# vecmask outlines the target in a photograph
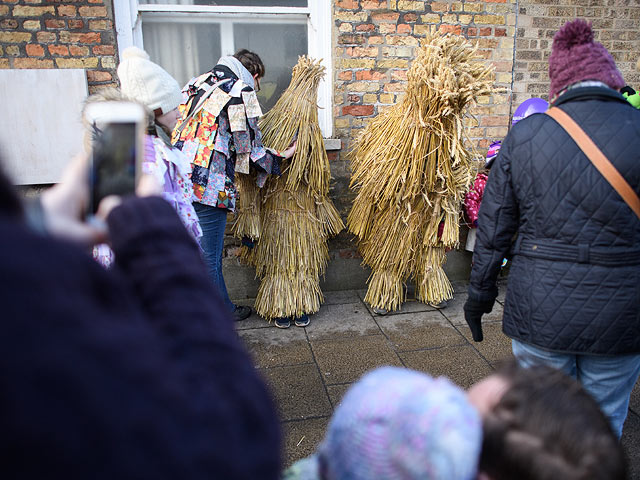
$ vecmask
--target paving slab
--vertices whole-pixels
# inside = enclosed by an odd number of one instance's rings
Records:
[[[311,323],[306,329],[310,340],[326,340],[347,337],[357,337],[367,335],[380,334],[379,328],[362,302],[358,301],[355,303],[333,304],[323,305],[319,312],[310,317]]]
[[[445,376],[460,386],[466,389],[494,371],[487,361],[483,359],[474,348],[468,345],[464,346],[445,347],[436,349],[410,352],[403,352],[399,354],[404,364],[409,368],[425,372],[434,377]]]
[[[323,292],[324,300],[323,305],[330,305],[348,303],[357,303],[361,302],[360,297],[357,290],[345,290],[343,291],[333,291]]]
[[[254,301],[252,300],[244,300],[244,301],[237,303],[243,305],[252,307],[252,314],[246,319],[241,321],[235,322],[236,330],[240,330],[262,328],[275,328],[271,322],[271,324],[265,319],[259,316],[253,309]]]
[[[640,380],[638,380],[631,393],[630,402],[629,408],[632,410],[637,414],[640,415]]]
[[[633,480],[640,479],[640,416],[630,412],[625,423],[621,440],[622,445],[625,451],[628,460],[629,472],[628,478]]]
[[[309,364],[284,367],[261,369],[260,372],[269,384],[275,397],[280,414],[280,418],[284,420],[303,419],[307,418],[331,415],[332,409],[329,399],[315,364]]]
[[[303,328],[292,327],[288,329],[281,329],[275,328],[267,329],[261,328],[253,329],[239,330],[238,333],[252,355],[257,366],[262,368],[309,363],[313,363],[313,356]]]
[[[346,392],[352,385],[351,383],[347,384],[327,385],[327,390],[331,403],[334,409],[335,410]]]
[[[494,366],[513,357],[511,346],[511,339],[502,332],[502,323],[487,323],[482,326],[484,338],[482,342],[474,342],[470,330],[468,326],[459,326],[458,328],[467,341],[489,362]]]
[[[366,291],[362,295],[361,299],[368,309],[370,313],[376,317],[383,316],[389,316],[408,313],[412,313],[430,311],[436,311],[436,308],[428,304],[419,301],[414,298],[408,297],[405,302],[403,302],[399,310],[395,311],[391,311],[383,315],[376,314],[371,306],[364,301],[364,295],[366,295]]]
[[[298,421],[289,421],[283,423],[284,444],[283,461],[286,469],[298,460],[306,457],[314,453],[317,447],[324,437],[330,417],[326,417],[316,418]]]
[[[376,317],[376,322],[392,343],[397,352],[403,351],[418,350],[451,345],[461,345],[467,343],[465,339],[439,311],[420,312]]]
[[[311,342],[314,354],[325,384],[341,384],[353,382],[359,378],[366,372],[379,366],[388,365],[401,366],[401,362],[385,337],[381,334],[361,337],[342,338],[337,340],[315,341]]]

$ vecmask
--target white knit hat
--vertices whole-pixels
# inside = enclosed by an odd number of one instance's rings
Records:
[[[160,66],[152,62],[148,54],[143,50],[137,47],[128,47],[123,51],[121,61],[117,69],[117,73],[120,80],[122,92],[127,96],[142,103],[159,115],[165,114],[175,109],[182,101],[181,90],[176,80]]]

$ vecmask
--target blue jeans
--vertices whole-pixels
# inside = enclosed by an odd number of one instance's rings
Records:
[[[233,312],[236,307],[230,300],[223,277],[222,266],[222,260],[225,230],[227,219],[227,210],[198,203],[194,203],[193,206],[198,217],[203,234],[200,240],[204,258],[210,276],[213,283],[216,287],[229,311]]]
[[[614,355],[608,356],[581,354],[568,354],[549,351],[512,339],[512,351],[519,364],[525,368],[537,364],[544,364],[555,368],[578,380],[597,402],[604,413],[609,419],[615,434],[620,438],[628,410],[630,395],[640,373],[640,355]]]

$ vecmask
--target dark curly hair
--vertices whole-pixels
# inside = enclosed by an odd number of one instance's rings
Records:
[[[529,368],[521,368],[514,362],[508,364],[498,373],[510,386],[496,405],[483,420],[484,426],[484,436],[479,470],[486,473],[492,480],[516,479],[521,480],[622,480],[626,478],[626,460],[621,446],[611,428],[608,420],[600,410],[596,402],[577,381],[548,366],[536,366]]]
[[[246,69],[253,75],[258,75],[258,79],[264,77],[265,73],[265,68],[263,63],[261,59],[257,54],[246,49],[242,49],[232,55],[241,62]]]

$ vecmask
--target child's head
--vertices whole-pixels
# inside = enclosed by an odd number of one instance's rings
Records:
[[[524,369],[514,363],[473,386],[468,393],[470,400],[482,414],[484,427],[484,437],[479,469],[481,478],[493,480],[549,480],[553,479],[574,480],[582,479],[603,480],[625,479],[626,467],[622,449],[609,424],[596,403],[578,382],[549,367],[540,366]]]
[[[434,479],[458,480],[475,478],[481,442],[481,423],[479,415],[466,398],[465,392],[443,377],[435,379],[416,371],[392,367],[384,367],[367,374],[348,391],[333,416],[325,438],[318,451],[317,458],[322,480],[430,480]]]
[[[521,103],[516,109],[513,115],[512,122],[512,126],[527,117],[533,114],[538,113],[544,113],[548,109],[549,105],[546,101],[541,98],[534,97],[526,100]]]

